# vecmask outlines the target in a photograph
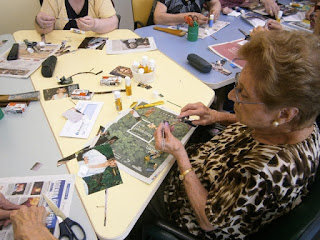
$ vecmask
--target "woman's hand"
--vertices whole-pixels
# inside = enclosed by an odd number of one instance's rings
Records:
[[[196,125],[209,125],[217,121],[214,116],[213,114],[215,111],[218,115],[218,112],[205,106],[203,103],[198,102],[198,103],[189,104],[182,108],[181,111],[180,116],[179,114],[178,118],[193,116],[195,115],[200,117],[199,118],[198,120],[193,120],[192,123]]]
[[[89,16],[87,16],[80,18],[76,19],[77,25],[80,30],[85,31],[94,31],[95,27],[95,19]]]
[[[28,209],[26,206],[22,206],[18,211],[14,211],[11,215],[10,218],[12,222],[14,234],[14,239],[18,240],[29,239],[44,239],[49,240],[56,239],[49,231],[45,226],[47,213],[43,206],[40,207],[32,206]]]
[[[55,21],[56,21],[55,17],[51,16],[48,15],[42,12],[40,12],[36,17],[36,23],[38,24],[40,28],[45,29],[53,29],[54,27]]]
[[[183,145],[180,140],[174,137],[170,130],[170,127],[167,121],[164,123],[160,123],[156,130],[154,135],[155,137],[155,148],[173,155],[176,159],[177,158],[181,155],[187,154],[186,153],[186,152]]]
[[[16,210],[20,208],[22,206],[12,203],[4,197],[4,195],[0,193],[0,227],[9,225],[10,221],[10,215],[14,209],[15,210]]]
[[[278,5],[275,1],[276,0],[265,0],[261,2],[265,3],[264,4],[265,9],[266,13],[267,13],[271,16],[276,16],[277,18],[278,14],[278,13],[280,9]]]

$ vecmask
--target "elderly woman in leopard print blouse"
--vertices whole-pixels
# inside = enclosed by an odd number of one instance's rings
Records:
[[[186,150],[180,141],[171,134],[169,125],[164,124],[165,146],[163,150],[173,155],[177,162],[177,169],[172,171],[164,191],[164,210],[161,214],[198,237],[210,239],[243,239],[263,225],[288,212],[300,203],[313,182],[319,165],[320,147],[320,135],[315,120],[320,113],[320,39],[314,35],[302,32],[268,31],[257,34],[239,50],[238,55],[247,62],[241,73],[237,75],[235,87],[228,96],[234,103],[235,115],[219,112],[208,108],[201,103],[189,104],[182,109],[180,117],[196,115],[200,118],[192,122],[197,125],[207,125],[216,122],[236,122],[206,143],[192,146]],[[161,149],[162,123],[155,132],[156,148]]]

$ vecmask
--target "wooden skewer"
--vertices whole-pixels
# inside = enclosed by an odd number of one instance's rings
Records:
[[[178,36],[182,37],[183,36],[187,33],[181,30],[172,29],[159,27],[155,26],[154,29],[157,30],[172,34]]]

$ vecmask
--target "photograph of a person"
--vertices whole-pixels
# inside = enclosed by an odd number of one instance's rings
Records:
[[[14,187],[14,189],[12,193],[12,195],[20,195],[24,194],[24,193],[27,183],[16,183]]]
[[[105,45],[106,42],[108,38],[98,37],[86,37],[79,46],[78,48],[93,49],[95,49],[102,50]]]
[[[74,89],[79,89],[79,85],[78,84],[74,84],[72,85],[64,86],[56,88],[47,89],[43,90],[44,98],[46,101],[51,100],[57,100],[66,98],[70,96]]]
[[[136,38],[138,39],[133,39],[121,40],[123,44],[123,50],[139,48],[148,48],[150,47],[150,43],[148,38]]]
[[[116,76],[120,76],[123,77],[123,78],[127,76],[131,78],[133,77],[133,75],[131,69],[127,67],[122,66],[118,66],[109,73]]]
[[[95,147],[84,153],[77,156],[79,167],[78,176],[83,177],[85,189],[88,195],[120,184],[122,183],[122,179],[110,144],[106,143]]]
[[[40,195],[41,193],[41,192],[44,182],[35,182],[33,186],[31,191],[31,195]]]

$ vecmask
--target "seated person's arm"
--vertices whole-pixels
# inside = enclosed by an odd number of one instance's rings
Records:
[[[192,123],[196,125],[210,125],[217,122],[226,125],[237,122],[238,121],[236,118],[235,114],[230,113],[226,112],[220,112],[205,106],[205,105],[199,102],[193,104],[189,104],[182,108],[180,113],[179,118],[190,116],[199,116],[199,120],[193,120]]]
[[[158,1],[154,11],[154,23],[160,25],[176,25],[185,23],[184,17],[190,15],[199,17],[198,18],[198,24],[203,24],[208,23],[208,17],[205,16],[200,13],[193,12],[183,13],[179,13],[175,14],[167,13],[167,7],[163,3],[159,2]]]
[[[217,20],[219,18],[221,10],[221,4],[219,0],[212,0],[207,2],[206,1],[206,6],[210,14],[214,14],[214,20]]]
[[[261,0],[261,4],[262,2],[265,8],[266,13],[267,13],[271,16],[278,16],[278,13],[280,9],[278,5],[275,0]]]
[[[195,215],[200,227],[205,231],[209,231],[214,230],[214,228],[209,221],[205,213],[205,210],[208,192],[203,186],[193,170],[185,176],[184,183],[185,189],[187,193],[189,201],[194,211]],[[182,143],[171,134],[169,125],[161,123],[157,129],[155,133],[155,148],[158,149],[162,150],[171,154],[176,158],[179,168],[181,174],[192,167],[186,151]],[[162,128],[164,125],[165,143],[165,148],[161,149],[162,135]]]
[[[45,224],[46,216],[46,211],[43,206],[39,207],[32,206],[29,208],[25,206],[21,206],[19,210],[13,212],[10,216],[11,221],[13,226],[14,236],[14,240],[38,240],[42,239],[51,240],[57,240],[50,232],[47,228]]]
[[[118,19],[116,15],[110,17],[105,19],[101,19],[93,18],[89,16],[86,16],[82,18],[76,19],[78,28],[81,30],[86,31],[93,31],[99,33],[106,33],[112,31],[116,29],[118,25]]]

